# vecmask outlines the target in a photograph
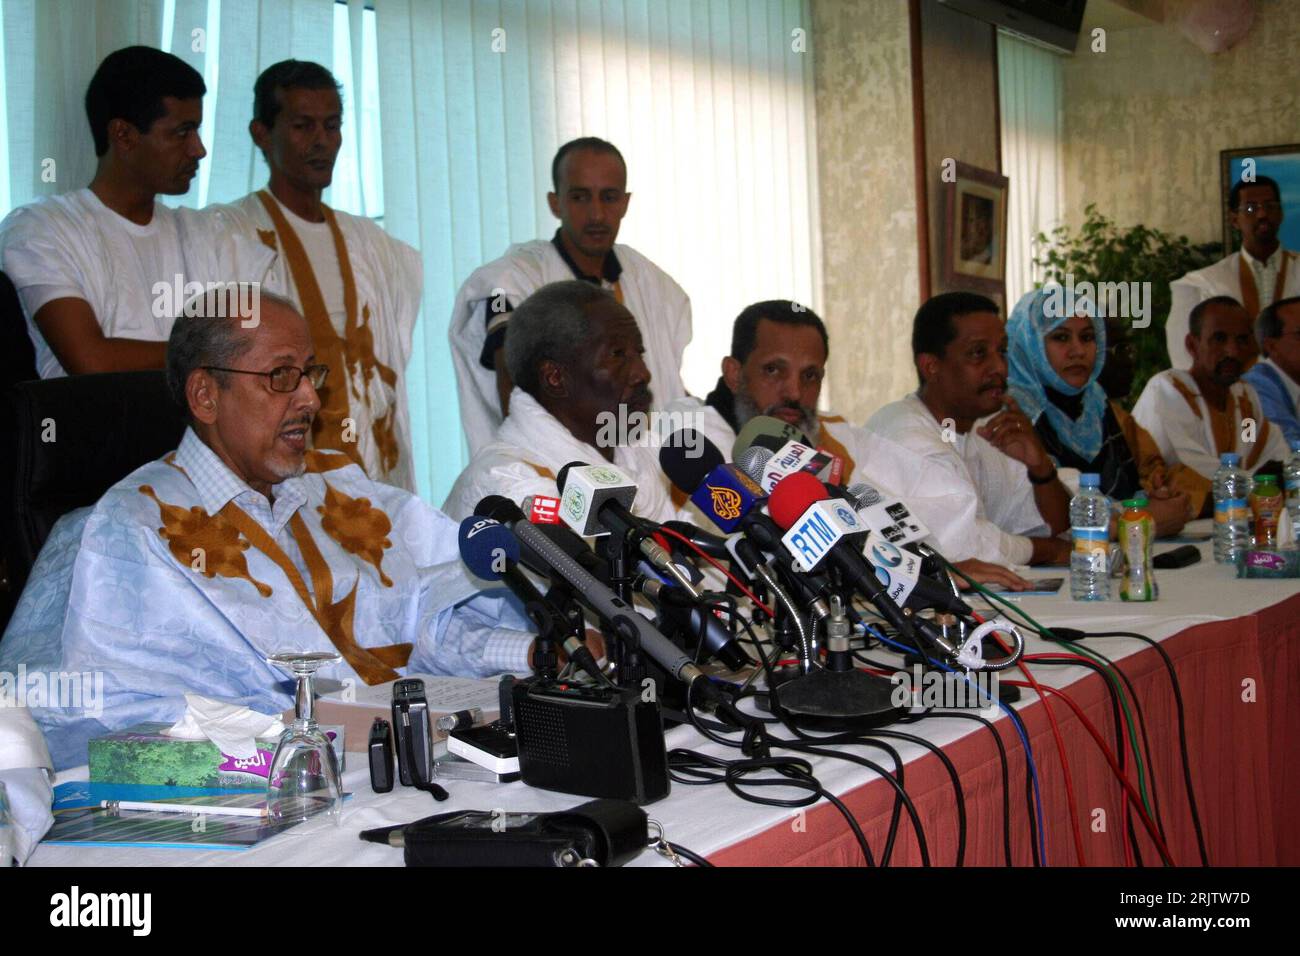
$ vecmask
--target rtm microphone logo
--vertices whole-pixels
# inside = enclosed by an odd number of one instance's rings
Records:
[[[58,893],[51,897],[50,924],[54,927],[130,927],[136,937],[149,936],[151,931],[151,893],[81,893],[78,886],[73,885],[69,893]]]

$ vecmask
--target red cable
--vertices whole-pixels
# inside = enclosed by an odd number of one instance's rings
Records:
[[[1098,745],[1111,767],[1112,771],[1128,793],[1134,808],[1165,863],[1170,866],[1174,865],[1170,854],[1154,823],[1142,805],[1140,796],[1128,779],[1124,777],[1111,751],[1097,729],[1073,700],[1064,692],[1054,687],[1044,685],[1044,689],[1060,697],[1072,709],[1076,716]],[[1025,682],[1015,681],[1007,681],[1014,686],[1026,686]]]
[[[671,528],[661,526],[658,531],[678,539],[711,564],[729,579],[747,596],[770,617],[775,617],[774,611],[769,608],[740,580],[719,562],[706,553],[687,537]]]
[[[1063,738],[1056,718],[1039,684],[1024,663],[1022,659],[1017,661],[1017,666],[1042,701],[1050,724],[1062,765],[1073,838],[1080,866],[1087,866],[1079,822],[1079,815]],[[991,635],[1005,654],[1011,656],[1011,651],[994,631]],[[985,619],[976,613],[972,615],[979,623],[985,623]],[[1023,684],[1023,682],[1008,682],[1014,684]]]
[[[1048,658],[1078,660],[1089,666],[1096,664],[1092,660],[1077,654],[1061,652],[1053,654],[1045,654],[1025,655],[1024,660],[1038,661]],[[1121,787],[1122,833],[1127,834],[1131,824],[1130,803],[1127,790]],[[1125,771],[1127,764],[1126,756],[1129,751],[1127,735],[1119,733],[1121,743],[1117,761],[1122,775]],[[1132,867],[1136,866],[1130,841],[1126,837],[1122,840],[1126,866]]]

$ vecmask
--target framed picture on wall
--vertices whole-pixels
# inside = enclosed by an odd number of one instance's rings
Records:
[[[1000,174],[958,162],[955,166],[955,182],[944,183],[942,282],[946,289],[964,289],[1001,297],[1004,293],[1008,178]]]
[[[1278,236],[1282,248],[1300,249],[1300,144],[1281,145],[1224,150],[1220,152],[1222,210],[1223,214],[1223,245],[1226,256],[1240,247],[1240,238],[1232,224],[1232,214],[1228,204],[1230,190],[1250,170],[1256,178],[1263,176],[1276,180],[1280,190],[1284,216]]]

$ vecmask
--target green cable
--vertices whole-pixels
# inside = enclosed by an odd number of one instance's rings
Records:
[[[1113,671],[1113,664],[1079,644],[1059,638],[1051,629],[1039,624],[1027,611],[1010,603],[972,579],[959,569],[945,561],[946,565],[973,588],[994,603],[1023,618],[1035,632],[1097,663],[1115,691],[1124,715],[1138,777],[1138,790],[1147,813],[1154,820],[1154,815],[1147,790],[1145,771],[1135,729],[1135,720],[1130,710],[1126,691],[1118,677]]]

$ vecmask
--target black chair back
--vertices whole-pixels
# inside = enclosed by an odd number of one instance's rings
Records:
[[[106,490],[140,466],[177,447],[185,429],[185,416],[170,398],[163,371],[137,371],[77,376],[22,382],[11,387],[0,455],[0,539],[9,573],[8,614],[0,607],[0,630],[4,625],[37,557],[55,522],[68,511],[95,503]]]
[[[16,289],[8,276],[0,271],[0,391],[12,384],[37,378],[34,347],[31,341]]]

